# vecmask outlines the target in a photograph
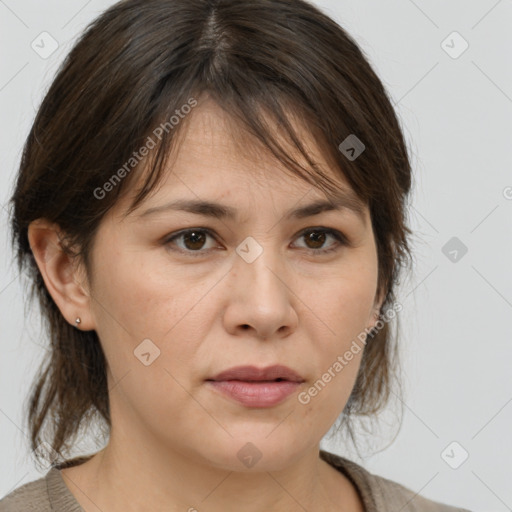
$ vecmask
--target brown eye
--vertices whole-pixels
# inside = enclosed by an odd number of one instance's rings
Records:
[[[301,247],[311,254],[320,255],[338,250],[344,246],[350,246],[350,243],[343,233],[330,228],[309,228],[298,235],[298,239],[303,239],[306,245]],[[164,241],[164,245],[168,246],[172,249],[187,255],[200,257],[209,253],[214,247],[206,247],[208,238],[217,239],[209,229],[201,228],[194,228],[181,231],[173,235]],[[330,238],[334,239],[334,243],[332,243],[325,248]],[[177,248],[171,247],[176,245]]]
[[[314,231],[308,233],[304,235],[307,242],[309,248],[315,249],[319,249],[323,246],[327,237],[325,232],[318,231]]]
[[[200,231],[191,231],[181,235],[183,238],[184,244],[186,248],[192,250],[196,250],[201,249],[205,242],[206,238],[205,234]]]
[[[168,246],[176,245],[178,246],[177,250],[188,255],[195,256],[201,256],[209,252],[208,247],[204,248],[208,238],[216,239],[215,238],[212,233],[206,229],[195,228],[182,231],[167,239],[163,244]],[[176,241],[180,241],[179,245]]]
[[[323,254],[338,250],[342,246],[350,246],[348,239],[340,232],[336,230],[328,228],[318,228],[308,228],[299,235],[299,239],[304,239],[306,244],[305,249],[309,252],[315,254]],[[322,248],[326,243],[330,235],[336,241],[326,248]]]

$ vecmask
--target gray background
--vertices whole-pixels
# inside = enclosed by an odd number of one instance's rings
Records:
[[[400,483],[429,498],[483,512],[512,511],[511,460],[512,389],[511,374],[512,250],[512,65],[512,0],[463,1],[378,0],[314,1],[338,21],[358,41],[393,98],[411,150],[415,184],[410,206],[410,225],[414,229],[415,275],[403,282],[397,298],[401,304],[403,377],[405,386],[403,427],[389,447],[394,425],[392,414],[384,414],[382,434],[363,438],[366,447],[360,457],[339,441],[324,442],[325,448],[351,457],[373,472]],[[22,147],[37,107],[57,68],[86,24],[114,2],[103,0],[83,1],[0,0],[0,156],[1,206],[9,199]],[[33,375],[45,351],[37,310],[23,311],[23,276],[18,276],[12,261],[5,206],[0,211],[0,317],[1,327],[0,388],[0,497],[24,483],[40,477],[31,460],[21,410]],[[58,42],[58,49],[45,60],[31,48],[32,40],[42,46],[40,34],[46,31]],[[95,446],[86,438],[76,453],[86,453]],[[456,470],[449,466],[460,462],[465,449],[469,456]],[[461,55],[464,39],[470,45]],[[456,248],[457,261],[448,253]],[[468,252],[461,256],[462,243]]]

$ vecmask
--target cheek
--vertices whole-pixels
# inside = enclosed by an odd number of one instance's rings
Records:
[[[135,340],[153,337],[161,342],[169,337],[181,321],[187,322],[187,317],[208,291],[209,283],[193,282],[177,270],[171,272],[160,264],[158,258],[152,258],[142,253],[128,251],[116,257],[105,255],[102,266],[98,272],[98,285],[94,291],[95,299],[93,306],[101,327],[109,329],[122,337],[129,337]]]
[[[347,268],[344,272],[323,281],[321,286],[311,286],[307,294],[308,300],[304,303],[313,312],[317,319],[315,325],[326,334],[323,338],[329,346],[340,350],[360,334],[365,332],[365,328],[368,327],[375,298],[377,282],[377,275],[370,266],[362,269],[359,265],[352,268]],[[317,337],[311,337],[318,340],[318,330]]]
[[[322,365],[322,369],[310,386],[298,395],[299,408],[303,408],[304,422],[301,428],[308,430],[318,429],[318,425],[323,425],[324,431],[322,435],[329,430],[343,410],[353,389],[360,363],[363,347],[359,354],[355,354],[350,361],[340,362],[337,357],[343,358],[343,352],[335,354]]]
[[[131,380],[139,383],[133,390],[135,394],[139,391],[155,389],[155,382],[159,383],[158,389],[176,386],[170,375],[182,382],[187,379],[186,368],[190,373],[201,340],[205,338],[209,325],[204,310],[206,302],[200,302],[212,287],[210,282],[191,282],[190,277],[179,276],[177,272],[166,276],[163,270],[155,270],[155,265],[137,258],[137,253],[125,252],[109,262],[106,255],[99,271],[93,304],[98,334],[115,381],[130,371]],[[155,361],[149,366],[144,366],[144,362]]]
[[[316,360],[317,373],[314,382],[304,396],[308,410],[306,415],[313,423],[315,415],[321,416],[326,422],[335,421],[346,403],[356,380],[365,346],[365,329],[369,324],[371,312],[375,296],[377,275],[371,261],[364,260],[345,269],[335,279],[325,280],[322,287],[311,291],[308,302],[314,315],[308,323],[309,339],[314,340],[311,360]]]
[[[111,405],[118,408],[120,416],[131,410],[146,427],[155,426],[155,411],[158,411],[164,435],[171,423],[186,422],[187,416],[193,412],[194,403],[190,404],[191,410],[183,405],[190,402],[190,396],[185,390],[194,372],[194,362],[200,340],[204,338],[204,332],[207,327],[200,308],[195,307],[211,286],[193,285],[177,276],[162,279],[162,273],[138,263],[137,258],[118,258],[115,265],[104,266],[96,293],[95,310],[98,326],[97,330],[109,367],[109,387],[112,393]]]
[[[187,385],[183,376],[176,372],[174,368],[168,368],[166,362],[160,357],[150,366],[146,367],[141,364],[132,364],[130,368],[123,373],[115,375],[113,383],[109,383],[109,391],[112,416],[116,418],[118,425],[126,425],[130,430],[126,432],[129,437],[140,432],[151,432],[158,438],[178,446],[189,446],[191,436],[200,439],[204,436],[204,426],[215,429],[216,425],[205,412],[196,400],[191,399],[191,394],[186,389]]]

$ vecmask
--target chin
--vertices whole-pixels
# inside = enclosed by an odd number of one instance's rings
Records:
[[[308,450],[308,446],[302,446],[290,435],[268,435],[268,430],[264,436],[255,434],[237,435],[211,446],[207,453],[203,451],[200,456],[211,465],[228,471],[247,472],[280,471],[292,465]],[[285,429],[282,434],[286,434]]]

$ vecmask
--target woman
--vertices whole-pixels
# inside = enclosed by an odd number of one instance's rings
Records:
[[[353,417],[372,417],[387,404],[393,380],[394,344],[388,324],[400,309],[393,289],[410,253],[404,207],[411,185],[411,169],[401,129],[385,90],[354,41],[333,21],[303,0],[123,0],[106,11],[85,32],[65,61],[43,102],[26,143],[14,194],[12,225],[19,266],[30,273],[49,331],[51,356],[32,390],[29,414],[32,450],[54,463],[43,479],[20,486],[0,502],[0,510],[121,511],[131,510],[246,511],[455,511],[454,507],[426,499],[399,484],[373,474],[349,460],[319,449],[319,443],[338,417],[349,433]],[[97,418],[106,426],[108,443],[96,453],[65,461],[77,431]]]

